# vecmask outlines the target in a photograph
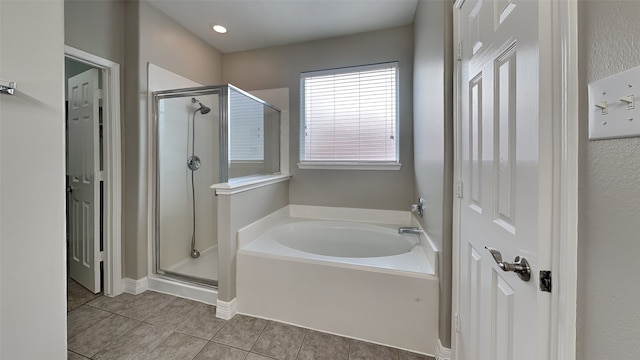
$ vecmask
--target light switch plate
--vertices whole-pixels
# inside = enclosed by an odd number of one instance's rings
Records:
[[[640,66],[600,80],[589,84],[589,139],[594,140],[640,136]]]

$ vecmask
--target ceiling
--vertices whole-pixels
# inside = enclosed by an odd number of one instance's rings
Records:
[[[202,39],[224,53],[281,45],[340,36],[412,24],[418,0],[145,0]],[[210,26],[215,24],[224,25],[229,31],[225,34],[214,33]]]

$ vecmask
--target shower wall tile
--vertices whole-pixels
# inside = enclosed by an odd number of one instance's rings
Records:
[[[223,344],[247,350],[251,348],[258,338],[266,326],[269,321],[242,315],[236,315],[224,325],[222,329],[213,337],[213,341]]]
[[[307,330],[291,325],[275,322],[270,322],[267,326],[258,340],[251,350],[253,352],[281,360],[295,360],[302,345]]]
[[[177,329],[177,331],[204,339],[211,340],[214,336],[224,325],[227,321],[216,317],[216,309],[214,306],[202,304],[205,306],[200,306],[193,310],[190,315]]]

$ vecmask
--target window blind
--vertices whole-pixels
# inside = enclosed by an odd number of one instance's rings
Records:
[[[398,76],[398,62],[387,63],[303,73],[301,77],[301,103],[303,116],[301,130],[301,162],[347,163],[398,162],[397,80]]]
[[[264,106],[252,99],[244,95],[230,90],[230,122],[229,126],[230,138],[230,149],[229,160],[234,161],[252,161],[264,159]]]

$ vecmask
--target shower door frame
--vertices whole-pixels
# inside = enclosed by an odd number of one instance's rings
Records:
[[[153,262],[152,267],[154,276],[160,277],[187,283],[195,283],[216,289],[218,288],[218,280],[208,280],[162,269],[160,267],[160,215],[159,206],[160,202],[159,151],[159,112],[158,105],[159,101],[164,99],[196,97],[202,95],[219,95],[219,161],[220,175],[219,182],[227,182],[228,166],[222,166],[222,160],[227,158],[228,144],[228,136],[223,136],[227,131],[228,121],[227,117],[228,93],[228,85],[218,85],[216,86],[208,86],[184,88],[158,91],[152,93],[153,122],[150,133],[152,144],[151,148],[153,152],[151,158],[154,165],[151,174],[156,180],[151,182],[155,188],[152,189],[154,204],[153,226],[152,243]]]
[[[200,95],[207,95],[218,94],[219,98],[219,160],[220,174],[218,183],[225,183],[229,181],[229,168],[230,138],[229,129],[230,107],[230,90],[233,90],[261,104],[277,111],[280,115],[279,121],[280,133],[279,142],[282,143],[282,110],[250,93],[230,84],[204,86],[181,88],[151,92],[152,114],[152,122],[149,133],[150,149],[150,165],[149,173],[156,181],[149,181],[151,188],[151,208],[156,210],[151,218],[154,223],[150,226],[152,259],[151,269],[154,276],[187,283],[195,283],[216,289],[218,288],[218,280],[208,281],[199,278],[160,269],[160,245],[159,212],[160,197],[159,190],[160,180],[158,175],[159,163],[159,116],[158,101],[163,99],[187,97],[196,97]],[[280,144],[278,148],[279,154],[279,170],[276,174],[282,174],[282,149]],[[218,257],[218,267],[221,262]],[[218,268],[218,274],[222,273]]]

